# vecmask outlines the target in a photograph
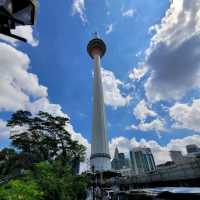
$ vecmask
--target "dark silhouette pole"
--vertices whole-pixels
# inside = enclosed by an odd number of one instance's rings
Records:
[[[95,168],[96,167],[92,166],[92,185],[93,189],[92,187],[93,192],[92,190],[93,195],[92,193],[93,199],[94,200],[95,200],[95,184],[94,186],[95,182]]]

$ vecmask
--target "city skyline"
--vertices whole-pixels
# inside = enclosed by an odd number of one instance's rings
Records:
[[[196,171],[190,168],[196,166],[198,169],[198,163],[200,156],[200,147],[194,144],[190,144],[185,147],[187,153],[183,155],[181,151],[177,151],[177,150],[169,152],[170,156],[170,160],[169,160],[162,164],[156,165],[155,160],[150,148],[142,147],[133,147],[130,151],[128,155],[125,155],[124,152],[121,152],[120,153],[116,145],[114,156],[111,162],[112,170],[113,170],[119,173],[124,177],[135,177],[137,176],[141,178],[146,175],[149,179],[153,175],[159,174],[161,177],[167,174],[173,179],[173,175],[177,179],[183,176],[187,179],[190,175],[185,176],[183,171],[187,171],[188,174],[193,174],[197,177]]]
[[[17,28],[14,32],[27,38],[29,44],[24,44],[0,35],[0,149],[9,145],[9,133],[6,127],[6,122],[10,117],[11,113],[19,109],[29,110],[34,113],[42,110],[59,115],[70,117],[72,125],[68,127],[72,134],[73,138],[78,140],[88,148],[87,157],[90,158],[91,129],[92,125],[92,73],[91,61],[86,52],[86,45],[91,38],[93,32],[98,31],[101,37],[107,43],[108,51],[104,58],[102,72],[105,101],[108,124],[108,131],[111,155],[113,156],[115,147],[118,146],[120,152],[129,152],[132,146],[145,146],[152,149],[157,165],[165,162],[170,158],[169,150],[180,150],[184,153],[186,152],[185,145],[194,144],[200,146],[200,94],[198,76],[200,68],[199,60],[200,54],[199,48],[200,40],[198,35],[200,28],[200,19],[192,17],[198,13],[199,0],[180,0],[168,1],[153,0],[149,2],[145,0],[138,0],[132,1],[128,0],[120,1],[105,0],[101,1],[73,0],[74,1],[60,0],[55,10],[55,3],[40,1],[36,24],[32,29],[30,26]]]
[[[191,152],[188,151],[187,147],[190,146],[195,146],[197,155],[199,155],[200,151],[200,146],[199,146],[195,144],[189,144],[185,146],[185,150],[186,150],[184,154],[182,151],[175,150],[169,151],[170,157],[171,158],[172,156],[170,152],[174,152],[181,153],[181,156],[191,155],[195,155],[195,151]],[[113,154],[112,161],[116,156],[116,151],[117,149],[117,154],[124,154],[125,158],[126,159],[130,159],[130,151],[134,150],[147,149],[148,149],[148,147],[144,146],[134,147],[133,145],[129,152],[125,152],[119,151],[117,145],[115,148],[114,156]],[[169,161],[172,161],[172,159],[168,160],[167,159],[167,163]],[[151,148],[149,148],[150,149],[151,151]]]

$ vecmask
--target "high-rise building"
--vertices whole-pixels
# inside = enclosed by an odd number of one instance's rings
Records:
[[[106,51],[106,46],[103,40],[99,38],[97,34],[95,34],[95,36],[88,44],[87,49],[88,53],[93,60],[94,69],[93,90],[93,111],[92,132],[91,151],[90,164],[92,168],[93,166],[95,170],[102,171],[110,170],[111,168],[111,164],[110,159],[111,159],[109,151],[108,137],[107,133],[106,120],[104,104],[104,99],[102,82],[101,69],[101,59],[104,55]]]
[[[148,172],[155,171],[156,169],[155,161],[150,148],[142,148],[138,147],[140,148],[135,148],[130,151],[130,157],[132,168],[135,174],[140,174]]]
[[[191,145],[187,145],[186,148],[188,154],[193,153],[200,153],[200,149],[197,145],[193,144],[189,144]]]
[[[112,169],[117,170],[125,169],[129,168],[129,159],[125,157],[125,154],[123,153],[119,153],[118,149],[116,146],[114,157],[111,163]]]

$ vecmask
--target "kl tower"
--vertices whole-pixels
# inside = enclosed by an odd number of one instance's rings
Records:
[[[94,69],[93,90],[93,112],[92,131],[91,152],[90,163],[90,167],[94,167],[95,171],[100,171],[100,172],[104,171],[111,170],[111,164],[110,159],[111,159],[109,151],[109,147],[107,131],[106,118],[105,114],[104,101],[103,89],[101,73],[101,59],[104,55],[106,51],[106,46],[103,40],[98,37],[97,33],[95,33],[95,37],[88,43],[87,50],[88,53],[93,60]]]

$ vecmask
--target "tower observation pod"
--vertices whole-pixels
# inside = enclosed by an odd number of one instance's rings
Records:
[[[100,172],[104,171],[111,170],[111,164],[110,159],[111,159],[109,151],[109,147],[107,131],[106,120],[104,104],[104,100],[103,89],[101,71],[101,59],[104,55],[106,51],[106,46],[103,40],[98,37],[97,33],[96,33],[94,38],[88,43],[87,49],[88,53],[93,60],[94,69],[93,90],[93,108],[92,131],[91,150],[90,165],[92,168],[93,166],[95,170]]]

